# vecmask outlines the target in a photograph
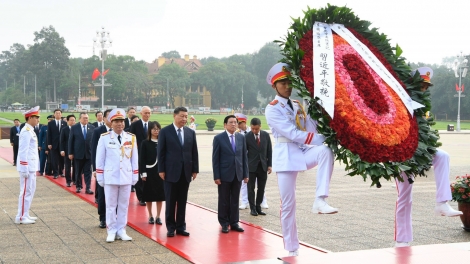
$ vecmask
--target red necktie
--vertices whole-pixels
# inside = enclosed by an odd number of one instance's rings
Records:
[[[256,140],[257,138],[256,142],[257,140],[257,145],[260,146],[260,139],[258,134],[256,134]]]

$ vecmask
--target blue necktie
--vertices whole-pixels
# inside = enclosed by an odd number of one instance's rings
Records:
[[[83,135],[85,140],[86,138],[86,134],[87,134],[86,130],[86,126],[83,126]]]
[[[148,129],[147,128],[147,123],[144,123],[144,131],[147,136]]]
[[[236,150],[234,139],[234,135],[231,135],[230,138],[231,138],[231,142],[232,148],[235,154]]]
[[[181,133],[181,129],[179,129],[177,130],[178,134],[177,134],[181,145],[183,146],[183,143]]]

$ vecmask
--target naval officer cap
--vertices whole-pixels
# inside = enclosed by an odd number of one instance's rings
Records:
[[[291,75],[288,69],[289,69],[288,64],[284,63],[276,63],[269,71],[266,80],[269,85],[273,85],[276,82],[281,80],[286,79]]]
[[[108,117],[111,122],[115,120],[125,120],[125,115],[124,117],[125,111],[123,109],[117,108],[115,109],[114,109],[109,113],[109,117]]]
[[[421,77],[424,81],[422,82],[428,83],[430,87],[434,85],[431,83],[431,79],[433,75],[433,71],[431,68],[427,67],[420,67],[412,72],[412,76],[413,76],[417,73],[415,72],[418,71]]]
[[[35,116],[40,117],[39,113],[39,109],[40,107],[38,106],[36,106],[27,111],[23,113],[24,117],[27,118],[33,116]]]
[[[246,124],[247,120],[247,116],[241,113],[235,113],[234,115],[236,116],[238,123],[245,122]]]

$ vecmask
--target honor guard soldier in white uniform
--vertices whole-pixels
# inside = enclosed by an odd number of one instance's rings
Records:
[[[236,113],[234,114],[237,118],[238,122],[238,129],[235,131],[245,136],[248,132],[252,131],[250,127],[246,125],[248,117],[245,115],[241,113]],[[242,181],[242,185],[240,191],[240,204],[239,209],[245,209],[250,208],[248,198],[247,182]],[[261,204],[261,208],[266,209],[270,208],[269,207],[267,201],[265,194],[263,197],[263,201]]]
[[[39,160],[38,149],[38,139],[34,130],[34,127],[39,124],[39,106],[37,106],[24,113],[26,122],[24,126],[20,131],[17,161],[17,170],[20,176],[20,190],[18,206],[18,212],[15,219],[15,223],[20,224],[33,224],[37,218],[29,215],[29,211],[36,188],[36,171],[38,171]]]
[[[272,67],[267,76],[267,81],[277,93],[275,99],[266,108],[265,115],[275,141],[272,157],[273,171],[277,172],[281,201],[281,224],[285,249],[289,251],[289,256],[297,256],[299,245],[296,223],[296,199],[295,195],[297,172],[310,169],[318,165],[316,184],[316,197],[313,207],[313,213],[326,214],[338,213],[337,209],[329,206],[325,200],[329,192],[329,186],[334,164],[334,154],[327,146],[323,145],[324,136],[317,133],[316,124],[304,110],[298,101],[289,99],[292,92],[291,83],[289,79],[290,73],[285,63],[278,63]]]
[[[109,114],[109,119],[112,123],[112,131],[102,134],[99,140],[96,152],[96,175],[98,184],[104,188],[106,206],[107,242],[114,242],[115,238],[125,240],[133,240],[126,233],[126,229],[129,201],[132,186],[138,181],[138,155],[136,138],[132,133],[124,132],[125,124],[125,111],[122,109],[113,109]]]
[[[395,179],[398,194],[396,205],[395,226],[395,247],[408,247],[413,240],[412,217],[412,196],[413,178],[407,179],[406,175],[402,174],[404,181],[402,182],[397,179]],[[433,158],[432,165],[433,163],[436,186],[436,205],[434,210],[436,215],[452,217],[462,215],[461,211],[454,210],[448,203],[452,198],[449,176],[450,172],[450,157],[448,153],[442,150],[438,149]],[[421,91],[425,92],[429,87],[434,85],[430,81],[434,72],[428,67],[422,67],[417,69],[420,75],[423,80],[421,84]],[[415,70],[412,74],[413,76],[416,72]],[[428,113],[425,114],[428,118]]]

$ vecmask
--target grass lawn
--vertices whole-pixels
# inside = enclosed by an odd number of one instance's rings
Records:
[[[196,124],[198,124],[198,130],[207,130],[206,126],[204,122],[209,117],[216,119],[217,121],[216,125],[214,129],[217,130],[223,130],[223,120],[225,117],[225,115],[193,115],[196,119]],[[162,127],[166,126],[172,123],[173,119],[173,114],[152,114],[150,120],[153,121],[158,121]],[[0,117],[8,119],[13,121],[17,117],[22,123],[24,119],[22,113],[6,112],[0,112]],[[455,130],[457,123],[455,120],[450,120],[448,121],[436,121],[436,125],[433,126],[433,129],[442,130],[447,130],[447,124],[453,124]],[[248,119],[255,117],[259,118],[261,121],[264,129],[269,129],[266,124],[266,119],[264,115],[259,115],[257,116],[249,116]],[[470,130],[470,121],[461,121],[461,130]],[[47,123],[47,113],[41,113],[41,119],[40,123],[45,124]],[[93,113],[89,113],[89,122],[92,123],[96,121],[96,119]],[[12,126],[12,124],[6,121],[0,120],[0,126]],[[63,116],[66,116],[72,113],[64,113],[63,112]],[[78,119],[78,113],[73,113]]]

